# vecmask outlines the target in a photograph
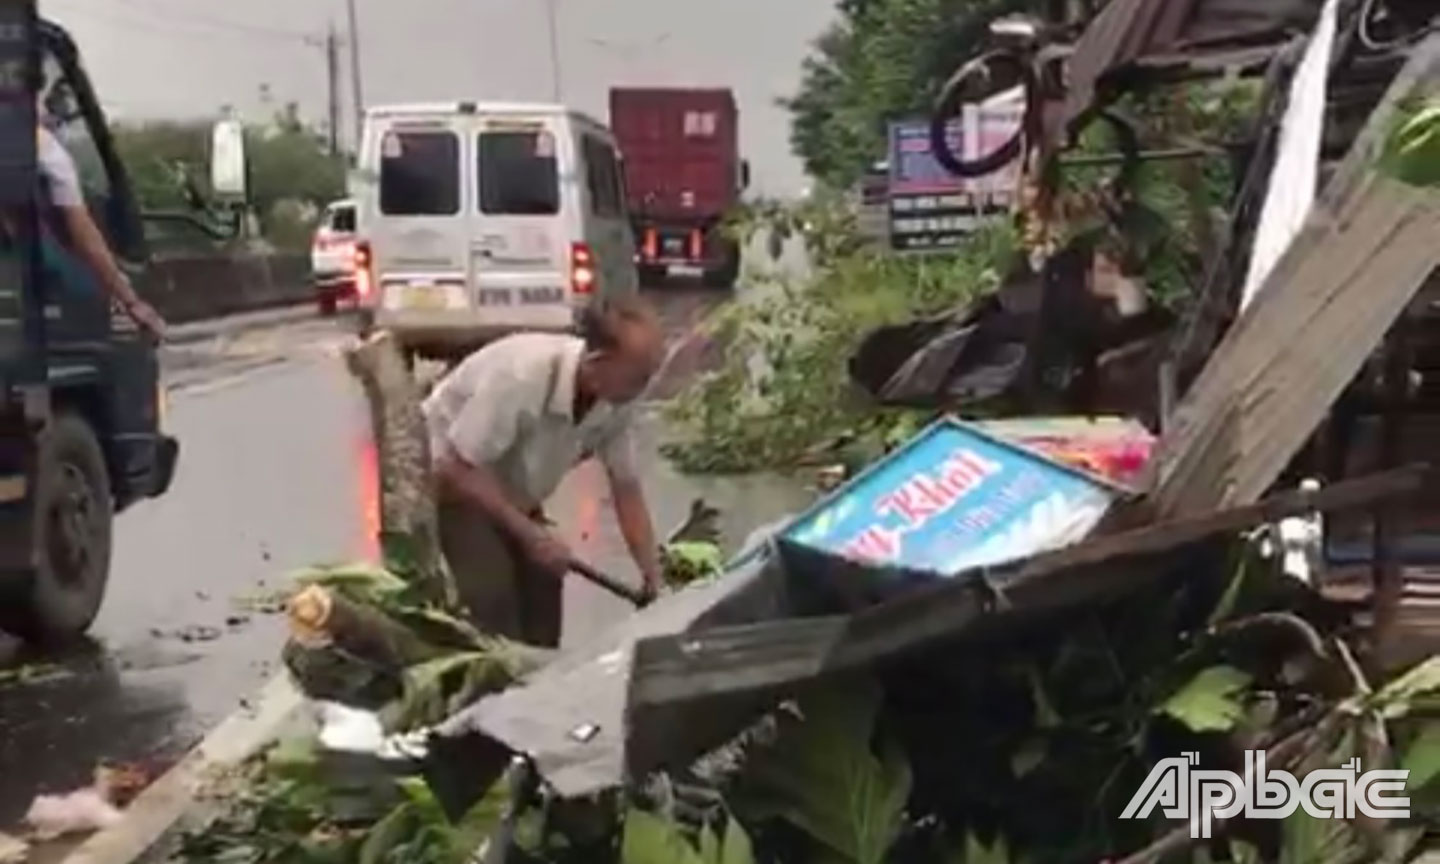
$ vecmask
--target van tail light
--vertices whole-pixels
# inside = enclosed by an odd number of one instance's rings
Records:
[[[699,261],[703,259],[704,249],[703,235],[700,230],[696,229],[691,231],[689,238],[689,255],[692,261]]]
[[[354,281],[357,300],[365,301],[373,294],[374,287],[373,262],[371,248],[368,242],[356,242],[353,248]]]
[[[595,290],[597,279],[592,251],[588,244],[582,243],[572,243],[571,248],[571,290],[576,295],[591,295]]]
[[[658,231],[654,228],[647,228],[644,235],[643,250],[644,261],[654,261],[658,256]]]

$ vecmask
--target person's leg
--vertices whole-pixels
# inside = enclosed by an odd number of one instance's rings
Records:
[[[520,568],[520,592],[522,627],[525,642],[542,647],[558,648],[561,640],[563,608],[563,579],[527,563]]]
[[[563,626],[563,578],[535,566],[512,544],[512,560],[517,562],[516,570],[521,626],[525,642],[544,647],[559,648]]]
[[[476,508],[442,495],[439,504],[439,526],[442,549],[463,603],[473,624],[484,633],[514,639],[525,638],[517,582],[524,577],[511,545],[486,514]]]

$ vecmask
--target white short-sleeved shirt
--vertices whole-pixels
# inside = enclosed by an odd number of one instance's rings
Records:
[[[634,406],[597,402],[578,425],[574,418],[576,375],[585,346],[582,340],[566,335],[527,333],[505,337],[475,352],[442,380],[423,404],[434,459],[448,448],[471,465],[484,465],[494,470],[522,508],[538,507],[554,492],[570,469],[594,455],[600,459],[614,480],[632,480],[635,476],[632,431]]]
[[[50,201],[56,207],[71,208],[84,206],[84,198],[76,164],[63,144],[50,130],[41,127],[38,131],[37,142],[37,159],[38,169],[47,181]]]

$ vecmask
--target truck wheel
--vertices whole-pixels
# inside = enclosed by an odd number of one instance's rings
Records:
[[[730,239],[715,241],[722,244],[724,257],[721,262],[705,270],[703,276],[703,282],[706,287],[718,289],[732,289],[739,278],[741,263],[741,255],[739,245]]]
[[[36,642],[57,642],[82,637],[99,611],[108,579],[112,533],[112,499],[108,473],[102,450],[89,423],[74,413],[58,413],[42,441],[36,498],[36,564],[27,611],[18,623],[21,635]]]

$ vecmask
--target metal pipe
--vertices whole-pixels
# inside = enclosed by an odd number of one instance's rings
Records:
[[[630,602],[638,608],[642,608],[650,603],[653,599],[647,591],[634,588],[611,577],[580,561],[570,561],[570,569],[577,574],[594,584],[617,596]]]
[[[1174,148],[1158,150],[1143,150],[1136,153],[1135,159],[1139,161],[1168,161],[1210,157],[1226,155],[1227,151],[1220,148]],[[1117,164],[1127,161],[1128,157],[1122,153],[1106,153],[1093,155],[1061,156],[1060,161],[1061,167],[1085,167]]]
[[[551,60],[552,84],[553,101],[558,104],[563,102],[563,87],[562,70],[559,47],[558,20],[558,0],[546,0],[546,7]]]
[[[347,13],[349,33],[352,94],[355,130],[354,148],[357,154],[360,148],[364,122],[364,101],[361,69],[360,46],[356,0],[347,0]]]

